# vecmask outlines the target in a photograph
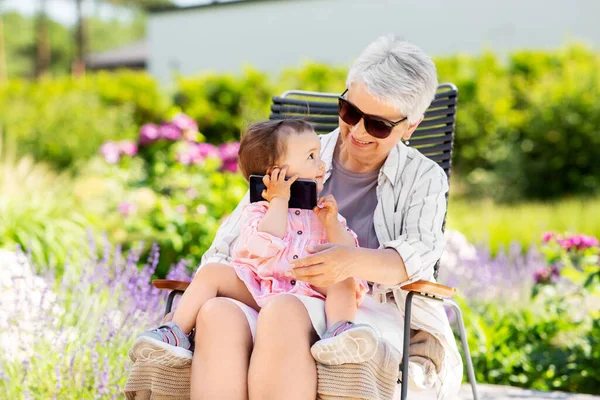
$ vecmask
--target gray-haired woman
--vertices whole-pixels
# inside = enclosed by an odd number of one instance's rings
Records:
[[[355,323],[366,323],[397,350],[402,352],[404,303],[405,295],[399,288],[417,280],[433,280],[434,265],[441,255],[444,247],[442,228],[446,207],[447,178],[440,166],[401,142],[408,140],[419,124],[435,93],[437,85],[436,69],[431,59],[416,46],[392,37],[382,37],[368,46],[352,66],[347,79],[347,88],[341,97],[340,128],[321,138],[321,157],[326,163],[325,194],[333,194],[338,202],[340,213],[347,218],[348,226],[357,233],[361,248],[328,244],[312,250],[310,256],[293,261],[296,278],[322,288],[354,276],[374,283],[373,290],[383,302],[368,296],[357,312]],[[193,399],[315,399],[317,391],[317,368],[310,351],[311,346],[326,330],[323,300],[293,295],[281,295],[271,301],[258,313],[249,307],[228,298],[214,298],[204,305],[198,315],[195,353],[193,357],[191,384]],[[456,396],[461,381],[462,365],[447,318],[441,306],[414,299],[412,328],[423,333],[442,349],[438,358],[416,357],[409,370],[422,378],[411,387],[431,392],[434,398],[448,399]],[[247,195],[219,230],[211,247],[204,256],[202,265],[228,262],[231,246],[239,235],[241,210],[248,201]]]

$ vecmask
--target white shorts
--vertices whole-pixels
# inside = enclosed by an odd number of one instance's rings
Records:
[[[385,339],[402,353],[404,317],[393,302],[381,304],[370,296],[366,296],[363,302],[357,311],[355,322],[359,324],[361,323],[368,324],[380,334],[380,337]],[[298,295],[295,295],[305,306],[309,314],[313,326],[315,330],[320,337],[326,332],[325,302],[321,299]],[[258,312],[241,302],[231,299],[227,299],[238,305],[247,318],[253,339],[255,338],[258,314]],[[419,392],[413,392],[409,391],[409,398],[423,400],[436,399],[435,389]],[[398,385],[395,394],[395,399],[400,399],[400,385]]]

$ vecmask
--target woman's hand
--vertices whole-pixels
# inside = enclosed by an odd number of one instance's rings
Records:
[[[263,182],[267,188],[262,193],[263,198],[270,202],[275,198],[281,198],[288,202],[290,198],[290,187],[298,177],[297,173],[288,180],[285,179],[288,167],[286,166],[281,167],[283,168],[275,167],[263,177]]]
[[[289,271],[289,275],[296,279],[310,284],[317,287],[326,287],[354,276],[354,270],[355,266],[360,264],[362,257],[361,249],[359,248],[332,244],[329,243],[308,248],[310,255],[301,259],[294,260],[290,263],[294,269]]]
[[[319,219],[323,224],[327,228],[331,227],[335,224],[339,223],[338,216],[338,206],[336,201],[333,195],[330,194],[324,197],[323,197],[318,200],[317,205],[313,210],[316,214]]]

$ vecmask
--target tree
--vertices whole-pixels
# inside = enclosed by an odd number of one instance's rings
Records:
[[[39,78],[47,74],[49,71],[51,60],[51,50],[49,36],[49,24],[46,9],[47,0],[39,0],[39,8],[36,20],[36,43],[35,72],[35,76]]]

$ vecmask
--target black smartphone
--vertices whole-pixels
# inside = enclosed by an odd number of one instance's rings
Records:
[[[298,179],[290,186],[290,199],[288,205],[289,208],[312,209],[317,205],[317,184],[315,180]],[[263,182],[263,175],[251,175],[249,180],[250,188],[250,202],[266,201],[262,196],[262,193],[266,188]]]

